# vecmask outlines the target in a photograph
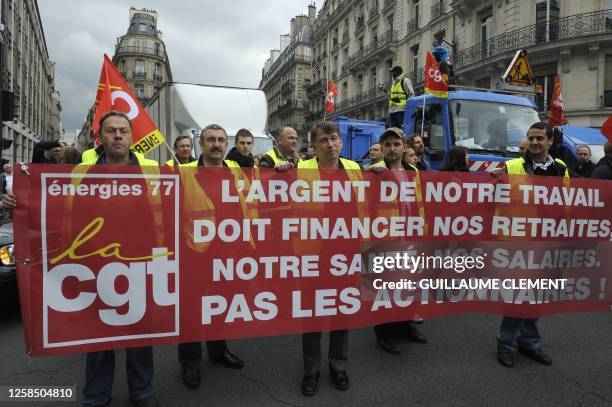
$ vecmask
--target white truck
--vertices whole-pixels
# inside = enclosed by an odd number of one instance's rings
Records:
[[[199,140],[201,129],[210,124],[217,124],[226,129],[229,139],[228,152],[234,145],[234,138],[237,131],[242,128],[248,129],[254,136],[254,144],[253,155],[262,154],[273,147],[273,139],[265,131],[267,116],[267,104],[264,92],[262,90],[170,82],[164,84],[145,105],[145,109],[155,123],[171,148],[176,137],[187,132],[192,136],[194,147],[194,156],[198,157],[200,153]],[[171,156],[166,146],[162,145],[148,154],[148,158],[154,159],[161,163],[166,162]]]

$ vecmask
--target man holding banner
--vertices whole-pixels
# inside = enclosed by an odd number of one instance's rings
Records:
[[[235,161],[223,159],[228,145],[227,134],[224,128],[215,124],[207,125],[202,131],[200,138],[200,146],[202,153],[198,160],[183,165],[182,181],[192,192],[194,198],[184,204],[188,209],[185,215],[188,224],[197,218],[215,219],[215,208],[211,204],[206,192],[198,184],[196,178],[198,173],[189,168],[220,167],[240,168]],[[185,386],[192,389],[199,388],[201,381],[201,376],[199,368],[202,358],[202,347],[200,342],[179,343],[178,351],[179,359],[182,369],[182,376]],[[206,342],[209,359],[214,362],[219,363],[229,368],[240,369],[244,366],[244,362],[237,356],[228,350],[225,339]],[[206,244],[195,243],[190,239],[190,245],[198,252],[205,252],[211,248]]]
[[[360,167],[356,162],[339,157],[342,150],[342,141],[339,130],[333,122],[321,122],[314,125],[311,131],[311,144],[315,149],[316,157],[308,160],[300,161],[298,165],[298,170],[315,170],[330,169],[357,170],[347,172],[349,177],[359,174]],[[317,391],[320,374],[321,354],[321,332],[307,332],[302,335],[304,374],[302,382],[302,391],[305,396],[313,396]],[[334,387],[340,390],[347,390],[349,386],[349,380],[345,366],[348,359],[348,329],[330,331],[329,354],[329,364],[330,374]],[[322,172],[318,171],[298,171],[300,178],[315,178]]]
[[[527,133],[527,138],[529,142],[526,156],[510,160],[506,162],[507,173],[511,175],[532,175],[569,177],[567,166],[561,160],[552,158],[549,154],[549,150],[553,142],[553,133],[551,128],[542,122],[532,124]],[[512,367],[514,363],[514,355],[517,350],[529,357],[545,365],[551,365],[553,360],[541,350],[541,338],[537,326],[537,318],[528,319],[509,317],[504,317],[502,321],[499,334],[497,338],[498,344],[498,351],[497,356],[499,363],[506,367]]]
[[[101,144],[99,148],[92,150],[95,154],[82,165],[136,165],[142,167],[158,167],[158,162],[147,159],[141,154],[132,150],[132,124],[124,112],[110,111],[100,117],[99,124],[100,133],[99,138]],[[86,360],[85,384],[83,390],[83,406],[102,406],[109,405],[111,401],[115,362],[114,349],[96,352],[88,352]],[[126,348],[126,366],[128,387],[131,401],[137,406],[144,407],[159,406],[159,402],[153,392],[152,382],[153,376],[153,351],[151,345],[137,348]],[[2,202],[2,207],[11,209],[16,207],[17,203],[14,194],[6,194]]]

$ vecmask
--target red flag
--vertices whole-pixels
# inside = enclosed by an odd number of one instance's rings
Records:
[[[337,90],[333,81],[334,80],[330,80],[329,82],[326,101],[326,105],[325,110],[329,113],[333,113],[335,110],[335,98],[337,95]]]
[[[95,104],[95,113],[92,121],[91,128],[95,133],[96,141],[98,145],[99,128],[98,127],[100,118],[106,113],[111,110],[115,110],[126,113],[132,124],[132,135],[133,149],[144,154],[150,151],[163,143],[164,139],[157,126],[151,119],[121,74],[105,53],[104,61],[100,76]]]
[[[433,56],[431,52],[427,52],[427,56],[425,70],[425,86],[424,84],[425,92],[427,93],[440,98],[448,98],[448,87]]]
[[[549,120],[548,125],[552,127],[554,126],[558,126],[569,123],[564,116],[564,109],[562,97],[560,79],[558,73],[555,77],[554,89],[551,100],[550,111],[550,116]]]
[[[606,121],[605,121],[600,130],[603,135],[608,139],[608,142],[612,143],[612,115],[610,115]]]

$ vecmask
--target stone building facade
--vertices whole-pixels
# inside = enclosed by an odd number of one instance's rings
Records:
[[[161,87],[163,82],[173,82],[170,64],[165,45],[162,39],[162,32],[157,28],[159,20],[158,14],[155,10],[145,9],[137,9],[133,7],[129,11],[129,26],[126,34],[118,38],[115,47],[115,52],[112,59],[113,63],[118,69],[142,104],[146,105],[155,92]],[[88,112],[84,123],[76,139],[76,145],[83,150],[93,147],[93,140],[91,132],[91,122],[95,113],[92,107]]]
[[[400,64],[412,80],[418,94],[422,89],[426,52],[432,50],[434,41],[445,43],[452,53],[458,85],[487,88],[500,88],[502,76],[517,49],[527,49],[536,82],[543,91],[535,100],[544,117],[549,107],[555,73],[560,75],[566,113],[571,123],[580,126],[599,127],[612,111],[612,0],[587,0],[578,2],[565,0],[326,0],[316,19],[311,43],[312,53],[312,85],[307,89],[308,103],[307,126],[322,118],[327,80],[333,79],[338,91],[336,114],[367,120],[386,118],[388,109],[386,95],[376,87],[380,83],[390,81],[389,68]]]
[[[284,126],[290,126],[296,129],[302,145],[308,145],[307,134],[304,127],[308,110],[307,89],[311,87],[311,73],[312,53],[311,49],[312,27],[315,21],[316,9],[312,4],[308,9],[308,15],[301,15],[294,17],[291,21],[291,33],[280,36],[280,48],[271,50],[269,58],[265,62],[259,87],[266,95],[268,106],[268,112],[267,131],[273,131]]]
[[[12,120],[4,120],[1,125],[1,133],[2,143],[10,146],[2,151],[2,158],[11,163],[30,160],[34,143],[41,140],[60,139],[61,130],[59,93],[55,92],[54,73],[54,63],[50,61],[38,6],[36,0],[2,0],[0,4],[3,29],[1,33],[2,38],[0,62],[1,77],[0,82],[2,93],[1,99],[3,119],[12,116]]]

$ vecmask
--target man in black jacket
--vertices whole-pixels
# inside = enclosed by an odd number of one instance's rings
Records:
[[[254,136],[248,129],[241,129],[236,133],[235,140],[235,145],[228,153],[225,160],[231,160],[236,162],[241,167],[254,167],[254,159],[252,154],[252,150],[254,145]]]
[[[581,145],[577,147],[577,154],[578,158],[576,164],[573,166],[572,171],[576,176],[586,178],[590,178],[592,173],[596,166],[591,160],[591,151],[589,146],[585,145]]]
[[[604,145],[604,157],[600,160],[591,174],[591,178],[603,179],[612,180],[612,143],[608,142]]]

